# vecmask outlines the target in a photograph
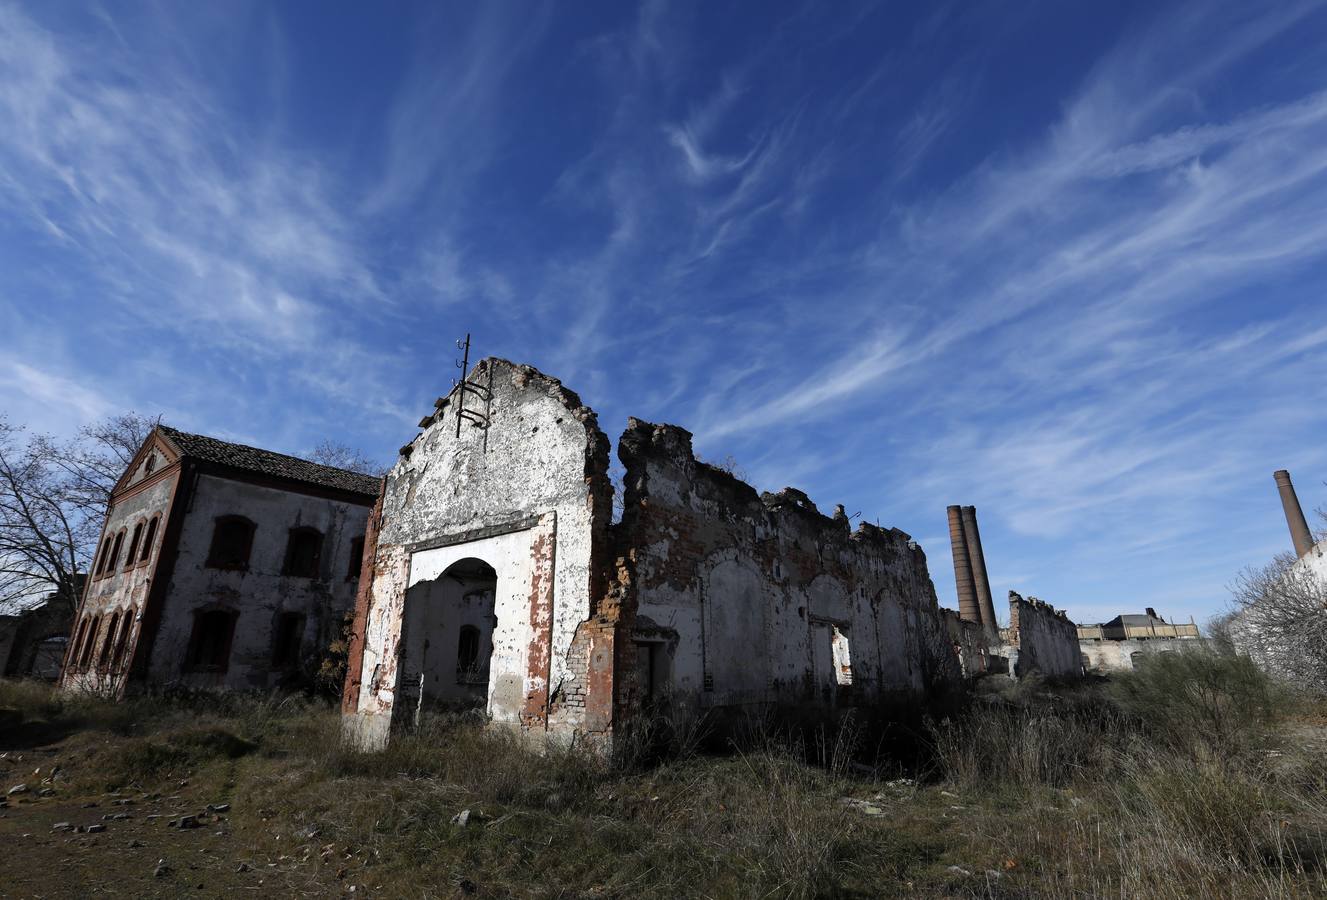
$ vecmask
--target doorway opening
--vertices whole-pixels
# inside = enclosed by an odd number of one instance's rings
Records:
[[[496,621],[495,608],[496,572],[487,562],[471,557],[455,562],[434,580],[413,585],[406,593],[399,705],[415,726],[425,712],[443,710],[486,709],[488,701],[490,665]]]

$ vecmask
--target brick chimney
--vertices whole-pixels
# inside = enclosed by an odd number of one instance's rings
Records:
[[[974,506],[966,506],[961,508],[962,523],[974,582],[977,602],[982,624],[990,634],[996,634],[998,630],[985,560]]]
[[[1297,557],[1303,557],[1312,547],[1312,539],[1289,474],[1288,470],[1278,470],[1274,474],[1280,496]]]
[[[976,596],[976,588],[963,523],[961,506],[951,505],[947,509],[960,618],[964,620],[980,623],[982,620]]]

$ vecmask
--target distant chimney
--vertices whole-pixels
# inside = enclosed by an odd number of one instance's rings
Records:
[[[951,505],[947,509],[960,618],[966,620],[979,623],[982,621],[976,597],[976,588],[963,524],[961,506]]]
[[[1290,478],[1289,472],[1285,470],[1278,470],[1274,474],[1297,557],[1303,557],[1312,547],[1312,541],[1308,527]]]
[[[1154,608],[1148,607],[1144,610],[1148,616],[1153,619],[1159,619]]]
[[[962,521],[974,583],[979,612],[983,626],[993,634],[998,632],[998,624],[996,620],[989,580],[974,506],[966,506],[961,508]]]

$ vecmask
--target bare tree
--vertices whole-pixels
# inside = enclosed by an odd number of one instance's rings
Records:
[[[81,428],[74,440],[58,445],[49,438],[38,438],[43,445],[43,450],[63,474],[64,489],[68,497],[94,525],[99,525],[109,503],[111,491],[151,432],[162,421],[160,416],[146,416],[130,411]]]
[[[86,516],[78,503],[72,501],[60,467],[53,464],[50,442],[43,439],[24,439],[23,430],[0,416],[0,605],[50,592],[56,594],[59,602],[68,604],[71,616],[77,605],[80,574],[86,570],[84,562],[88,557]]]
[[[1298,561],[1292,553],[1282,553],[1265,566],[1245,569],[1232,588],[1235,608],[1226,625],[1233,644],[1267,671],[1302,687],[1318,692],[1327,691],[1327,580],[1309,564]]]
[[[370,458],[360,450],[341,443],[325,439],[312,449],[307,456],[310,461],[323,465],[368,475],[379,477],[386,473],[388,467]]]

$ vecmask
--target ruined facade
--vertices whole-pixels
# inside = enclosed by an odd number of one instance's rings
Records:
[[[535,737],[604,744],[643,717],[680,717],[792,706],[824,708],[874,704],[919,693],[988,670],[993,639],[980,621],[966,621],[939,607],[922,550],[904,532],[863,523],[853,530],[841,507],[826,517],[798,490],[761,494],[729,473],[696,459],[688,431],[632,419],[617,446],[625,484],[621,521],[613,521],[608,441],[591,409],[557,381],[529,367],[489,358],[421,420],[422,432],[403,449],[368,525],[365,575],[360,584],[343,705],[346,737],[363,748],[383,747],[393,724],[414,721],[425,709],[472,704],[483,707],[491,719]],[[1029,660],[1060,666],[1058,658],[1040,648],[1041,608],[1023,619]]]
[[[1108,622],[1078,627],[1078,637],[1086,671],[1096,674],[1106,674],[1117,671],[1132,671],[1138,661],[1153,653],[1172,652],[1197,645],[1201,640],[1199,631],[1195,623],[1171,623],[1158,616],[1153,608],[1147,608],[1144,614],[1121,614]]]
[[[365,523],[379,487],[377,479],[254,448],[157,426],[113,489],[103,530],[64,661],[60,684],[67,689],[119,695],[134,683],[173,684],[194,688],[269,689],[302,679],[340,629],[342,617],[351,606],[361,565]]]
[[[1079,677],[1083,672],[1083,661],[1078,640],[1078,627],[1065,613],[1034,597],[1024,598],[1016,592],[1009,591],[1010,626],[1001,632],[1001,652],[1008,660],[1009,675],[1018,678],[1035,672],[1052,677]]]

